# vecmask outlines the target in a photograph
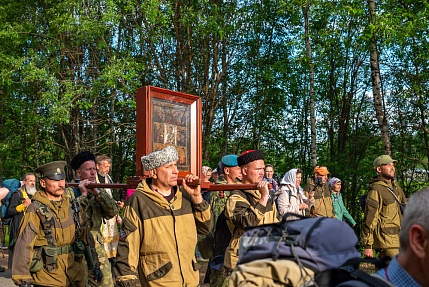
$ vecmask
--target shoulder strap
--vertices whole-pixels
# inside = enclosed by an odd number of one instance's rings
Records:
[[[364,262],[373,264],[377,270],[386,266],[384,261],[372,258],[354,258],[350,259],[338,269],[349,274],[352,279],[357,280],[363,282],[368,286],[377,287],[392,287],[389,283],[380,277],[372,275],[360,269],[359,268],[359,264]],[[346,287],[355,286],[352,284],[348,284],[346,281],[336,287],[342,287],[342,286]]]
[[[44,232],[49,245],[51,246],[55,246],[55,240],[52,234],[52,231],[54,227],[54,218],[53,214],[48,206],[36,200],[36,202],[38,206],[37,212],[41,215],[41,221],[43,226],[43,230]]]
[[[391,188],[387,187],[387,190],[393,195],[395,199],[398,203],[399,204],[401,204],[398,198]]]

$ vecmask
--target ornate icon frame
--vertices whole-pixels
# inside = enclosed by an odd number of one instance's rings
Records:
[[[179,171],[190,172],[201,177],[202,153],[202,101],[200,97],[184,93],[174,91],[152,86],[145,86],[136,90],[136,176],[148,176],[147,172],[143,170],[141,159],[142,156],[161,149],[169,145],[175,146],[179,154],[178,167]]]

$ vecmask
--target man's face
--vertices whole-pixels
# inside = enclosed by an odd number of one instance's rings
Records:
[[[317,178],[321,178],[321,183],[324,184],[326,183],[328,177],[327,175],[323,175],[319,173],[315,173],[315,177]]]
[[[226,174],[228,179],[226,180],[230,183],[235,183],[237,178],[240,180],[242,180],[242,176],[241,169],[239,166],[235,166],[233,167],[229,167],[225,168],[225,174]],[[227,180],[230,179],[230,181]]]
[[[264,175],[264,166],[265,168],[264,160],[258,160],[251,162],[241,168],[242,173],[243,183],[248,184],[254,184],[258,183],[263,180],[262,179]]]
[[[112,164],[105,160],[104,160],[99,164],[97,164],[97,167],[99,174],[105,176],[109,174],[111,165]]]
[[[214,181],[216,181],[218,178],[219,177],[218,172],[212,173],[212,176],[211,176]]]
[[[24,181],[24,185],[25,183],[26,187],[34,188],[36,183],[36,179],[34,175],[27,175],[25,180]]]
[[[388,179],[393,180],[395,176],[395,169],[393,161],[392,163],[379,166],[378,168],[377,166],[377,172],[383,177]]]
[[[156,174],[157,185],[161,185],[165,187],[169,186],[172,187],[177,185],[178,173],[177,162],[175,161],[170,163],[169,163],[157,168],[154,171],[155,176]]]
[[[94,161],[90,160],[83,163],[77,171],[76,171],[78,175],[80,180],[84,180],[87,179],[91,181],[93,181],[95,180],[96,170],[96,166]]]
[[[40,186],[45,189],[48,199],[56,201],[60,200],[64,192],[65,186],[65,181],[64,179],[60,180],[53,180],[48,178],[44,178],[40,180]]]
[[[265,177],[268,178],[273,178],[274,171],[273,168],[274,167],[268,166],[265,169]]]

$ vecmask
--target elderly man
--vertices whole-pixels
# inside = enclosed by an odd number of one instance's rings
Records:
[[[11,217],[9,239],[9,247],[8,268],[11,269],[12,267],[13,254],[14,244],[18,236],[21,221],[28,207],[31,203],[31,198],[37,192],[36,185],[36,176],[32,173],[26,173],[22,179],[23,185],[15,192],[13,192],[10,201],[8,208],[8,216]]]
[[[77,199],[86,213],[87,217],[87,224],[95,240],[95,245],[101,266],[100,267],[104,275],[102,282],[91,276],[88,279],[90,286],[114,286],[111,269],[111,265],[108,259],[104,246],[103,237],[100,230],[104,219],[110,219],[114,217],[118,214],[119,210],[117,203],[105,190],[94,188],[93,189],[87,188],[88,185],[95,182],[96,176],[96,166],[95,157],[90,151],[83,151],[74,157],[71,162],[71,166],[80,180],[78,190],[75,190],[75,194],[79,195]]]
[[[378,175],[372,178],[366,200],[365,207],[361,241],[364,248],[364,255],[368,257],[374,257],[373,248],[378,252],[380,260],[385,258],[389,262],[389,258],[393,258],[399,251],[399,234],[401,223],[401,219],[402,215],[400,205],[406,203],[406,199],[401,187],[395,182],[395,168],[394,166],[397,161],[392,159],[389,155],[381,155],[374,160],[373,164],[374,168]]]
[[[270,194],[269,183],[263,180],[265,164],[264,163],[264,155],[262,151],[258,150],[250,150],[244,152],[237,157],[237,162],[241,169],[242,179],[242,184],[257,184],[257,190],[236,190],[232,191],[230,196],[227,201],[225,207],[225,214],[227,218],[227,224],[232,234],[232,238],[225,253],[224,265],[222,270],[225,280],[229,277],[238,262],[238,250],[241,237],[246,228],[271,223],[278,222],[276,207],[273,198],[275,194]],[[217,285],[227,286],[227,280],[222,283],[218,281]]]
[[[195,254],[197,235],[207,234],[212,226],[210,207],[203,199],[200,186],[191,187],[186,184],[199,178],[189,173],[182,181],[184,193],[178,186],[178,169],[177,165],[178,155],[175,147],[170,146],[142,157],[143,169],[149,172],[149,178],[142,181],[127,201],[124,211],[116,262],[116,281],[118,286],[134,286],[137,282],[137,272],[142,286],[191,286],[199,286],[199,274]]]
[[[429,262],[429,218],[426,213],[429,207],[429,188],[426,188],[413,194],[408,201],[402,221],[399,236],[400,245],[399,252],[392,260],[387,268],[380,269],[376,274],[387,280],[394,286],[429,286],[429,279],[427,269],[427,262]]]
[[[305,195],[308,199],[309,195],[309,192],[314,191],[314,199],[315,201],[313,205],[310,209],[310,216],[315,217],[319,217],[321,216],[333,218],[335,217],[333,207],[331,192],[327,183],[328,176],[329,172],[326,166],[316,166],[314,169],[314,177],[308,179],[305,187],[304,188]]]
[[[36,169],[36,173],[40,173],[40,185],[42,189],[33,196],[32,202],[28,207],[22,221],[19,235],[16,241],[12,271],[12,278],[15,284],[23,286],[71,286],[86,286],[85,276],[86,272],[86,267],[83,260],[83,251],[86,246],[94,248],[94,240],[90,233],[85,226],[85,215],[80,212],[78,208],[73,208],[76,204],[71,202],[69,196],[64,196],[65,186],[64,161],[54,161],[41,166]],[[97,279],[100,274],[97,268]],[[97,261],[95,256],[91,261]],[[93,257],[97,254],[93,252]]]

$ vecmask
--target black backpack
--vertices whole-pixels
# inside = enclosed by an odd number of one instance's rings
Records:
[[[291,260],[301,267],[311,269],[314,273],[314,277],[310,279],[316,283],[310,286],[328,287],[337,286],[345,282],[343,286],[390,286],[383,279],[372,276],[358,268],[361,262],[368,262],[379,268],[384,266],[383,262],[373,259],[362,259],[359,250],[359,243],[354,231],[347,223],[336,219],[323,217],[305,217],[287,212],[280,223],[264,225],[249,229],[243,235],[240,242],[238,266],[257,260],[269,259],[273,261],[280,260]],[[351,281],[357,281],[360,285],[352,285]],[[300,218],[290,220],[288,218]]]

